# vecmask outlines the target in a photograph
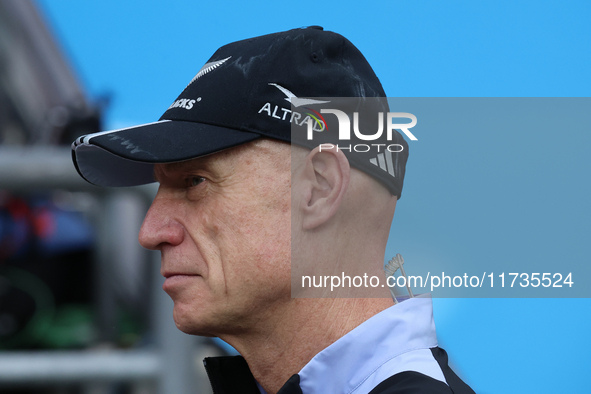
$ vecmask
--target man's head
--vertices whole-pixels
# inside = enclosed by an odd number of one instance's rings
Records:
[[[183,331],[205,335],[219,335],[248,330],[266,316],[280,316],[279,311],[290,302],[290,264],[292,255],[303,261],[330,255],[349,260],[381,260],[397,198],[401,193],[408,146],[395,130],[393,136],[403,149],[395,153],[383,151],[359,157],[337,149],[290,146],[293,125],[306,127],[305,115],[318,100],[307,100],[300,97],[347,97],[384,99],[385,94],[380,83],[362,54],[345,37],[314,27],[263,36],[230,44],[219,49],[197,74],[156,123],[84,136],[73,143],[73,158],[78,171],[88,182],[106,186],[129,186],[158,181],[160,188],[142,226],[140,241],[144,247],[162,251],[162,274],[167,277],[164,287],[175,302],[175,321]],[[350,239],[355,239],[370,249],[369,254],[356,248]]]

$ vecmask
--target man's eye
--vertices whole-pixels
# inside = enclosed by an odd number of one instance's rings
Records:
[[[205,181],[205,178],[203,177],[198,176],[194,176],[187,179],[187,186],[190,187],[198,186],[200,184],[204,181]]]

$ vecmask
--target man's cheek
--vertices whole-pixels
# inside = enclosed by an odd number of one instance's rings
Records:
[[[199,231],[204,233],[207,238],[212,239],[216,239],[224,230],[225,225],[224,224],[230,214],[229,212],[221,207],[212,206],[214,207],[202,207],[200,209],[190,213],[191,219],[191,226]]]

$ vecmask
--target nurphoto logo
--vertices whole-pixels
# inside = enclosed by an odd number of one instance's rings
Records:
[[[359,140],[368,141],[374,141],[378,139],[382,136],[384,129],[384,118],[386,118],[386,125],[387,140],[391,142],[392,138],[393,130],[401,130],[409,139],[414,141],[419,140],[408,130],[417,124],[417,120],[416,116],[410,113],[402,112],[388,112],[385,117],[383,112],[378,112],[378,130],[372,134],[364,134],[360,131],[359,124],[359,112],[353,112],[353,133]],[[314,131],[321,132],[327,129],[325,118],[320,114],[334,114],[337,118],[339,127],[338,132],[339,140],[343,141],[347,141],[351,140],[351,122],[348,114],[343,111],[335,109],[326,109],[322,108],[320,112],[314,111],[317,116],[310,114],[307,124],[307,140],[313,140]],[[412,120],[410,123],[393,123],[392,119],[405,118]]]

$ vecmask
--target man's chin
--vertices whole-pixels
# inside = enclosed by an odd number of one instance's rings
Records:
[[[200,318],[194,314],[187,313],[180,308],[177,309],[177,305],[175,302],[175,307],[173,312],[173,316],[176,327],[185,334],[209,337],[214,337],[218,336],[214,333],[213,324],[207,322],[205,318]]]

